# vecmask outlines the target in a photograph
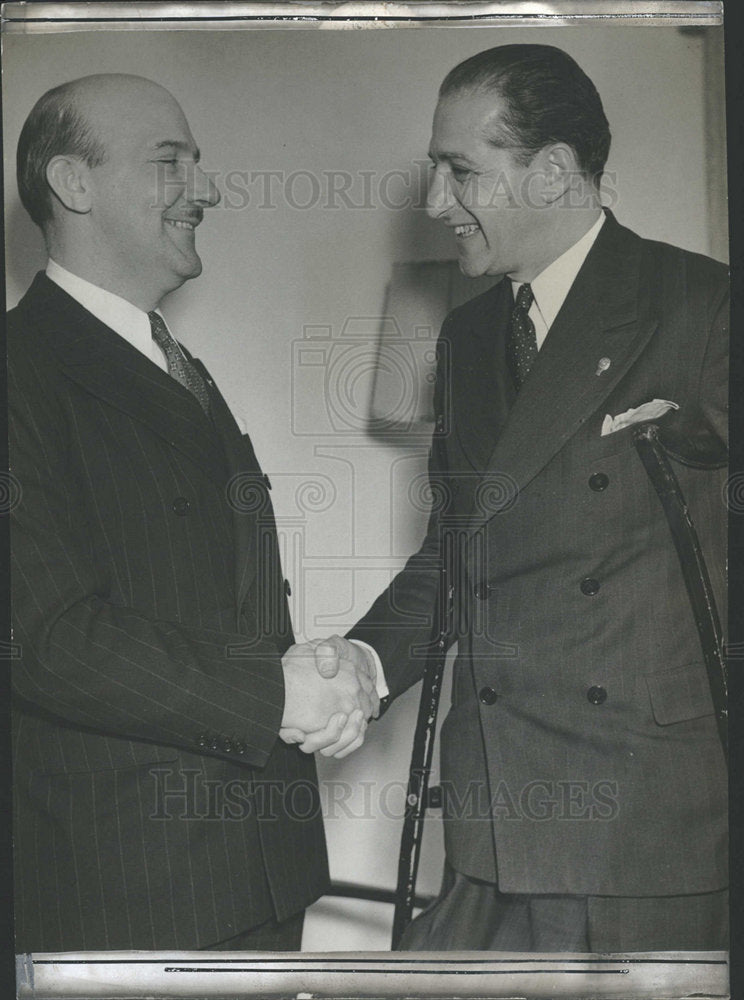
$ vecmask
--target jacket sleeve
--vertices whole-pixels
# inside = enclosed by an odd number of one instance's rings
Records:
[[[22,348],[9,371],[10,465],[19,496],[11,520],[13,639],[21,649],[13,667],[14,695],[44,712],[95,732],[235,758],[235,741],[244,762],[262,767],[273,748],[283,714],[284,690],[280,656],[274,644],[264,640],[246,649],[246,636],[151,619],[133,609],[106,601],[107,585],[93,558],[79,501],[81,494],[65,454],[71,434],[62,408],[55,400],[55,383],[50,369]]]
[[[449,316],[442,328],[437,351],[437,370],[434,394],[435,427],[430,448],[428,467],[431,506],[426,535],[421,546],[392,581],[390,585],[375,601],[367,613],[348,634],[349,638],[363,641],[373,647],[380,658],[392,699],[421,679],[429,656],[443,628],[442,614],[438,614],[438,597],[441,589],[444,596],[451,584],[452,566],[445,572],[445,546],[447,511],[452,498],[447,470],[446,444],[450,418],[448,407],[449,394],[446,390],[449,380],[447,361],[451,353],[443,349],[449,330]],[[454,638],[450,635],[446,643],[451,644]]]
[[[728,455],[728,419],[729,315],[730,305],[729,282],[720,265],[715,265],[715,279],[703,305],[693,314],[702,327],[705,323],[704,334],[700,337],[699,381],[686,407],[660,424],[660,439],[673,458],[693,468],[720,468],[726,464]],[[698,284],[707,288],[707,282],[701,279]]]

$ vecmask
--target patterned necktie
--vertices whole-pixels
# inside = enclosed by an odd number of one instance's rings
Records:
[[[518,391],[526,379],[538,353],[535,327],[528,314],[529,309],[534,299],[530,285],[526,283],[520,286],[511,318],[510,331],[507,348],[507,356]]]
[[[168,373],[192,393],[196,397],[205,413],[209,414],[209,394],[204,380],[192,364],[184,355],[177,343],[168,330],[164,320],[154,311],[148,313],[153,339],[163,351],[166,358]]]

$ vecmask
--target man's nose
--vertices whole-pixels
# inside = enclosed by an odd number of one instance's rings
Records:
[[[208,172],[203,170],[200,166],[194,165],[190,182],[190,188],[189,195],[191,200],[205,207],[212,207],[218,204],[221,198],[220,192]]]
[[[450,175],[437,168],[432,173],[427,194],[426,207],[427,214],[433,219],[439,218],[446,214],[453,206],[455,202],[451,186]]]

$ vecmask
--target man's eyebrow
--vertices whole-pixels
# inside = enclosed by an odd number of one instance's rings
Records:
[[[199,163],[200,157],[200,149],[191,146],[183,140],[173,140],[165,139],[155,143],[153,147],[155,151],[159,151],[163,149],[173,149],[191,154],[193,155],[195,161]]]
[[[466,155],[455,151],[437,151],[435,152],[430,150],[428,154],[430,160],[435,163],[443,160],[447,162],[451,162],[455,160],[473,167],[478,165]]]

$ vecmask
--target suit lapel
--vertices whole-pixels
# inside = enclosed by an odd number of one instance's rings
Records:
[[[244,600],[257,572],[259,532],[265,529],[268,518],[274,519],[265,480],[248,435],[242,435],[227,404],[215,385],[207,369],[198,358],[191,358],[192,362],[206,380],[209,388],[214,423],[223,445],[228,466],[227,500],[231,507],[234,531],[234,541],[236,610],[239,617]]]
[[[197,464],[211,477],[220,482],[224,482],[224,463],[215,447],[214,430],[192,394],[149,360],[123,338],[99,320],[43,274],[38,274],[24,301],[41,332],[48,338],[49,349],[59,360],[61,370],[85,390],[145,425]]]
[[[193,461],[223,489],[232,508],[235,544],[235,590],[238,615],[256,572],[257,556],[257,534],[272,516],[264,478],[249,439],[242,435],[227,405],[202,362],[186,353],[209,384],[212,420],[208,419],[192,394],[89,312],[41,272],[36,277],[23,302],[33,320],[48,339],[50,352],[55,353],[65,374],[87,391],[144,424]]]
[[[649,311],[640,280],[641,242],[633,233],[619,226],[610,213],[563,304],[528,378],[514,402],[504,429],[485,467],[486,475],[510,476],[519,490],[523,489],[600,406],[635,361],[656,329],[657,320]],[[597,375],[599,359],[609,359],[610,367]]]
[[[455,424],[461,449],[474,469],[480,471],[484,469],[505,425],[516,394],[506,362],[506,334],[513,302],[510,281],[503,280],[479,298],[479,308],[472,318],[470,326],[457,332],[458,343],[450,345],[451,361],[449,365],[453,395],[453,410],[458,415]]]

